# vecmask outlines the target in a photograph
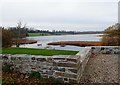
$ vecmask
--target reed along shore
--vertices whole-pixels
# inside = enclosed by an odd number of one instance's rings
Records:
[[[63,47],[66,45],[81,46],[81,47],[90,46],[101,46],[101,42],[97,41],[62,41],[58,42],[51,42],[46,45],[61,45]]]

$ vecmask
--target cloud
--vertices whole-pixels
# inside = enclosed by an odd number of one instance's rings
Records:
[[[50,2],[54,3],[52,2],[56,3],[54,2],[58,3],[62,2],[60,3],[65,2],[63,3],[68,2],[66,3],[70,2],[68,3],[79,2],[118,2],[120,0],[38,0],[40,1],[36,0],[1,0],[4,2],[39,2],[50,3]]]
[[[105,25],[117,23],[117,2],[107,2],[109,0],[107,0],[104,2],[99,2],[100,0],[97,0],[98,2],[90,2],[87,0],[86,0],[83,2],[82,2],[83,0],[75,0],[73,3],[73,0],[48,0],[38,0],[40,1],[33,0],[35,1],[31,0],[29,3],[27,0],[23,1],[24,0],[19,1],[13,0],[11,2],[6,0],[2,2],[2,21],[4,26],[6,26],[15,25],[17,21],[21,19],[23,22],[27,22],[30,26],[36,27],[40,26],[42,22],[43,23],[61,24],[65,24],[70,26],[70,24],[79,24],[82,28],[82,24],[84,25],[88,25],[86,28],[86,29],[91,28],[91,31],[96,27],[98,30],[97,26],[103,25],[102,26],[103,28],[107,26]],[[63,29],[68,29],[67,27]],[[72,28],[68,28],[71,29],[72,31]],[[77,30],[78,28],[74,29]],[[118,0],[114,0],[116,1]],[[94,27],[93,29],[92,28],[93,27]],[[37,26],[36,25],[37,23]]]

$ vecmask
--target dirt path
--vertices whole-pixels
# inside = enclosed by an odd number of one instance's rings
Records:
[[[118,76],[118,55],[113,54],[111,55],[104,54],[100,54],[98,55],[96,57],[96,55],[90,58],[90,60],[89,60],[84,72],[82,77],[80,81],[82,83],[117,83],[119,82],[120,84]]]

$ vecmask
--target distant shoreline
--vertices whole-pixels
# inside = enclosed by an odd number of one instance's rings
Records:
[[[70,33],[72,34],[66,33],[58,33],[54,34],[46,33],[28,33],[28,37],[32,37],[43,36],[53,36],[57,35],[55,36],[62,35],[78,35],[91,34],[102,34],[104,32],[81,32],[74,34]]]

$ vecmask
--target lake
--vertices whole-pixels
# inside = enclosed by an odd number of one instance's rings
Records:
[[[42,36],[30,37],[26,37],[26,39],[35,40],[38,42],[33,44],[28,44],[20,45],[20,47],[31,48],[37,48],[44,49],[45,48],[52,49],[67,50],[71,50],[80,51],[83,47],[74,46],[66,45],[65,47],[61,47],[60,45],[55,46],[51,45],[48,46],[47,43],[51,42],[64,41],[100,41],[100,38],[102,38],[98,36],[103,34],[80,34],[78,35],[60,35],[46,36]],[[41,44],[39,47],[38,44]]]

